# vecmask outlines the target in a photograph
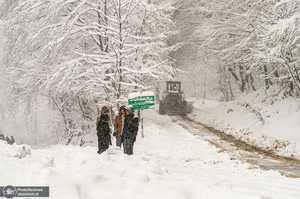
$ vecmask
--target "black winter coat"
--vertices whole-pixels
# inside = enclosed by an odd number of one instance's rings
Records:
[[[109,147],[110,142],[111,140],[110,133],[110,129],[109,125],[107,121],[100,120],[98,123],[97,127],[97,131],[100,132],[96,135],[98,135],[98,141],[100,150],[101,149],[108,149]]]
[[[136,137],[138,132],[139,124],[138,118],[136,117],[132,114],[125,116],[124,124],[122,136],[123,139],[130,139],[134,142],[136,141]]]

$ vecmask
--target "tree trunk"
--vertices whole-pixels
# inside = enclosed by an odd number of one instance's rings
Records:
[[[250,83],[253,91],[256,91],[256,89],[254,85],[253,86],[254,80],[253,75],[250,74]],[[270,83],[271,83],[271,82],[270,81]]]
[[[300,81],[297,76],[298,73],[294,74],[293,68],[292,67],[289,62],[286,58],[282,56],[281,59],[282,57],[285,61],[285,65],[287,66],[289,73],[293,80],[293,81],[297,88],[299,93],[300,93]]]
[[[267,66],[265,63],[263,67],[264,73],[264,78],[266,89],[269,89],[270,83],[268,73]]]
[[[235,80],[237,82],[239,82],[239,78],[237,76],[234,72],[232,68],[230,67],[228,67],[228,70]]]
[[[243,66],[239,65],[239,70],[241,81],[240,89],[242,93],[243,92],[245,91],[246,83],[246,79],[245,78]]]

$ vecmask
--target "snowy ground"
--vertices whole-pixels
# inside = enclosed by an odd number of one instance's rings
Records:
[[[252,168],[250,164],[241,162],[237,160],[231,160],[229,155],[225,153],[218,153],[219,149],[191,134],[176,124],[172,123],[171,118],[167,116],[159,116],[155,110],[144,110],[145,120],[145,139],[139,135],[136,143],[133,156],[124,155],[120,149],[113,146],[106,152],[100,155],[96,154],[96,147],[61,146],[57,145],[44,149],[32,149],[32,154],[20,160],[13,155],[20,153],[22,146],[18,145],[10,145],[0,142],[0,175],[0,186],[12,185],[17,186],[50,186],[50,198],[57,199],[90,199],[97,198],[106,199],[110,198],[135,199],[151,199],[155,198],[160,199],[218,199],[300,199],[300,178],[287,178],[274,171],[266,171]]]
[[[267,91],[261,90],[240,97],[237,100],[225,103],[221,103],[214,101],[205,100],[199,101],[194,101],[194,111],[188,116],[194,120],[202,122],[217,129],[232,135],[252,145],[254,145],[266,150],[272,151],[278,155],[300,159],[300,103],[299,99],[293,98],[284,98],[276,88],[274,88]]]

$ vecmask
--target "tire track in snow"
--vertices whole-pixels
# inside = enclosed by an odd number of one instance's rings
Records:
[[[198,136],[202,139],[209,142],[219,148],[220,148],[220,152],[226,151],[230,153],[233,159],[238,158],[243,161],[246,161],[254,166],[248,169],[255,169],[257,166],[262,169],[267,170],[275,170],[287,177],[300,178],[300,161],[289,157],[285,157],[279,156],[274,154],[270,151],[263,150],[255,146],[250,145],[243,141],[235,138],[234,136],[230,135],[203,124],[199,122],[193,121],[192,119],[185,117],[177,117],[173,116],[172,118],[173,122],[177,123],[188,131],[196,136]]]

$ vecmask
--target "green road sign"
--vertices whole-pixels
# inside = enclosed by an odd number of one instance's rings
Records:
[[[152,96],[137,96],[130,99],[128,99],[128,105],[132,105],[134,108],[134,110],[147,109],[154,109],[155,104],[155,100],[154,95]]]

